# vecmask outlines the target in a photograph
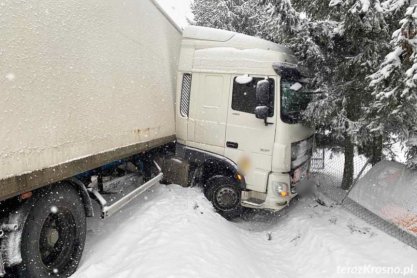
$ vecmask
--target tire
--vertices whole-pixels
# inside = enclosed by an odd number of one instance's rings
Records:
[[[243,209],[240,204],[241,196],[241,190],[233,179],[227,177],[221,176],[215,176],[207,181],[204,192],[207,199],[211,202],[218,213],[222,215],[225,219],[231,220],[238,217],[242,215]]]
[[[17,266],[17,275],[23,278],[68,277],[76,271],[83,252],[86,235],[86,217],[83,203],[81,197],[75,189],[70,184],[62,183],[41,191],[33,198],[37,199],[26,220],[23,230],[21,245],[22,263]]]

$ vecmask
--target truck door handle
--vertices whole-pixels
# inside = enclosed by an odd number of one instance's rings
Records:
[[[226,145],[228,148],[232,148],[237,149],[238,147],[238,143],[236,142],[232,142],[228,141],[227,140]]]

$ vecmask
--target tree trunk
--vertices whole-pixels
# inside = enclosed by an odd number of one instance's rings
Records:
[[[350,188],[353,183],[354,167],[354,145],[353,145],[351,136],[347,135],[345,136],[344,149],[344,154],[345,158],[344,167],[343,177],[341,187],[342,189],[347,190]]]
[[[372,165],[374,165],[382,160],[383,141],[383,140],[382,136],[375,136],[373,141],[372,148],[372,154],[371,161]]]

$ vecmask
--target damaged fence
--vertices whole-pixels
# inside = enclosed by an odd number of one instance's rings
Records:
[[[340,187],[342,181],[344,169],[344,154],[341,152],[335,152],[329,149],[316,149],[313,155],[312,164],[312,172],[317,175],[322,179],[325,179],[325,183],[334,187]],[[360,177],[359,175],[363,176],[368,171],[371,169],[371,165],[367,164],[368,159],[362,155],[355,155],[354,160],[354,170],[353,181],[356,181]]]
[[[344,154],[341,152],[333,152],[328,149],[317,149],[313,156],[312,165],[312,171],[316,181],[318,192],[331,199],[334,203],[343,207],[355,215],[363,219],[372,225],[416,249],[417,247],[417,172],[407,169],[405,165],[399,163],[388,161],[383,161],[377,164],[373,168],[368,162],[369,160],[365,157],[357,154],[354,159],[354,170],[353,185],[350,190],[345,190],[341,189],[344,166]]]

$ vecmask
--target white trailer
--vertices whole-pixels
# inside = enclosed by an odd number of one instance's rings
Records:
[[[101,166],[112,163],[102,171],[116,171],[126,173],[135,181],[141,184],[139,174],[147,171],[150,164],[142,161],[138,164],[140,154],[175,141],[175,128],[174,105],[176,78],[182,32],[161,10],[157,4],[150,0],[132,1],[84,1],[76,0],[40,1],[36,0],[27,2],[7,1],[0,6],[0,121],[0,199],[3,209],[1,234],[4,251],[0,257],[0,275],[4,274],[3,266],[7,268],[17,266],[21,277],[48,277],[52,275],[67,276],[75,270],[81,255],[85,237],[85,216],[80,216],[80,209],[71,204],[59,201],[53,194],[69,197],[81,195],[75,202],[88,216],[92,215],[90,195],[96,197],[103,207],[103,214],[109,215],[120,208],[138,194],[161,179],[162,175],[156,173],[149,176],[143,185],[122,196],[117,203],[107,202],[98,192],[103,190],[102,176],[98,173]],[[107,184],[107,191],[115,191],[114,173],[111,173],[113,183]],[[92,176],[99,180],[96,184],[86,180]],[[69,234],[65,233],[62,227],[74,230]],[[34,250],[39,242],[41,250]],[[91,174],[80,174],[95,169]],[[45,210],[46,205],[53,211]],[[66,236],[67,242],[62,242]]]
[[[7,1],[0,8],[0,90],[0,195],[1,223],[0,276],[5,275],[6,269],[15,268],[18,277],[67,277],[75,271],[81,258],[85,240],[86,217],[93,215],[92,199],[100,204],[103,218],[109,216],[162,179],[164,173],[165,181],[187,186],[202,185],[206,196],[226,219],[238,216],[242,207],[279,210],[287,206],[297,193],[297,184],[307,177],[312,149],[312,130],[299,123],[301,113],[311,98],[304,88],[306,82],[291,51],[274,43],[232,32],[192,26],[183,31],[171,21],[153,0],[99,1],[61,0],[45,2],[36,0],[31,2]]]
[[[10,2],[0,9],[1,24],[0,49],[0,75],[3,79],[0,85],[1,96],[0,129],[0,180],[39,170],[46,171],[50,169],[71,173],[70,169],[88,158],[123,148],[131,149],[155,140],[162,143],[173,140],[175,134],[174,107],[176,76],[182,33],[149,1],[109,1],[105,2],[95,1],[87,3],[76,0],[47,2],[37,1],[29,3]],[[2,197],[15,194],[15,188],[2,182]],[[96,167],[107,161],[94,158]],[[22,192],[28,188],[20,185]]]

